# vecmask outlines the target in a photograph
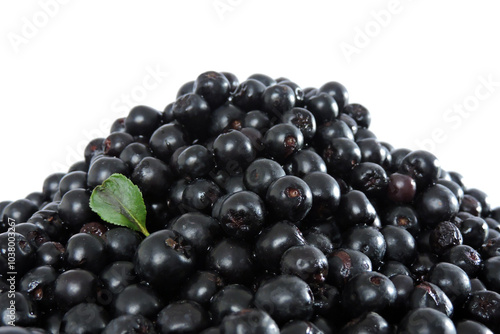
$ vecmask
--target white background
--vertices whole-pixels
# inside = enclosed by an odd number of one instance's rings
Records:
[[[365,105],[373,114],[372,130],[382,139],[397,147],[420,148],[420,143],[437,133],[432,150],[440,159],[445,169],[459,171],[466,177],[467,185],[487,191],[495,207],[500,205],[499,166],[500,59],[498,5],[496,1],[373,1],[275,1],[253,0],[160,1],[99,1],[41,0],[37,1],[1,1],[0,6],[0,200],[14,200],[41,189],[44,178],[52,172],[64,170],[82,156],[83,149],[89,139],[104,135],[113,119],[125,116],[130,105],[145,104],[160,109],[173,100],[180,85],[207,70],[232,71],[242,80],[254,72],[288,77],[304,87],[317,86],[332,80],[341,82],[348,88],[352,101]],[[157,72],[155,81],[151,81],[150,72]],[[454,105],[462,108],[465,112],[460,115]]]

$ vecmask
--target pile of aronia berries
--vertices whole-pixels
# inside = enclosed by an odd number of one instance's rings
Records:
[[[256,74],[241,82],[231,73],[206,72],[181,87],[176,100],[161,111],[145,106],[134,107],[126,118],[115,120],[108,137],[92,140],[85,149],[84,158],[65,173],[51,174],[43,184],[43,190],[16,201],[1,202],[0,253],[0,290],[1,334],[56,333],[152,333],[255,334],[294,333],[500,333],[500,208],[492,209],[484,192],[465,186],[459,173],[443,171],[437,158],[428,152],[397,149],[379,139],[369,130],[371,115],[363,105],[350,103],[347,90],[338,82],[329,82],[318,88],[303,89],[288,79]],[[147,211],[146,223],[150,236],[103,221],[88,205],[92,190],[115,173],[124,175],[140,188]],[[15,281],[9,280],[7,230],[15,220]],[[7,327],[14,316],[16,328]],[[15,300],[15,313],[8,309]]]

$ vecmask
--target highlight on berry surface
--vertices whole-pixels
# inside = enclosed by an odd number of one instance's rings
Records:
[[[90,208],[100,216],[106,222],[117,225],[124,226],[142,233],[146,236],[150,235],[146,227],[146,208],[142,194],[138,187],[134,184],[128,178],[121,174],[114,173],[100,185],[95,187],[90,198]]]

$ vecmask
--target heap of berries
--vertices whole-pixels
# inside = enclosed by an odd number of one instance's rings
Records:
[[[459,173],[442,170],[436,157],[427,152],[393,148],[370,132],[371,115],[363,105],[350,103],[347,90],[339,82],[329,82],[318,88],[302,89],[289,79],[256,74],[241,83],[233,74],[210,71],[181,87],[176,100],[161,111],[145,106],[134,107],[127,117],[115,120],[108,137],[92,140],[84,151],[84,159],[65,172],[48,176],[41,191],[15,201],[0,202],[0,308],[1,334],[84,333],[122,334],[131,333],[275,334],[315,333],[500,333],[500,208],[492,209],[484,192],[465,186]],[[130,228],[100,216],[90,203],[94,192],[114,175],[121,175],[139,188],[145,209],[144,229]],[[102,198],[118,198],[112,203],[130,202],[127,191],[117,191]],[[120,208],[120,215],[135,222],[134,209]],[[10,269],[11,253],[15,252],[15,273]]]

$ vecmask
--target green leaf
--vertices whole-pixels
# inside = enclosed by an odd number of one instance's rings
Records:
[[[117,225],[124,226],[137,231],[141,232],[146,236],[150,235],[146,228],[146,207],[141,192],[138,187],[134,184],[124,175],[115,173],[105,180],[102,185],[95,187],[90,198],[90,208],[100,216],[105,221]]]

